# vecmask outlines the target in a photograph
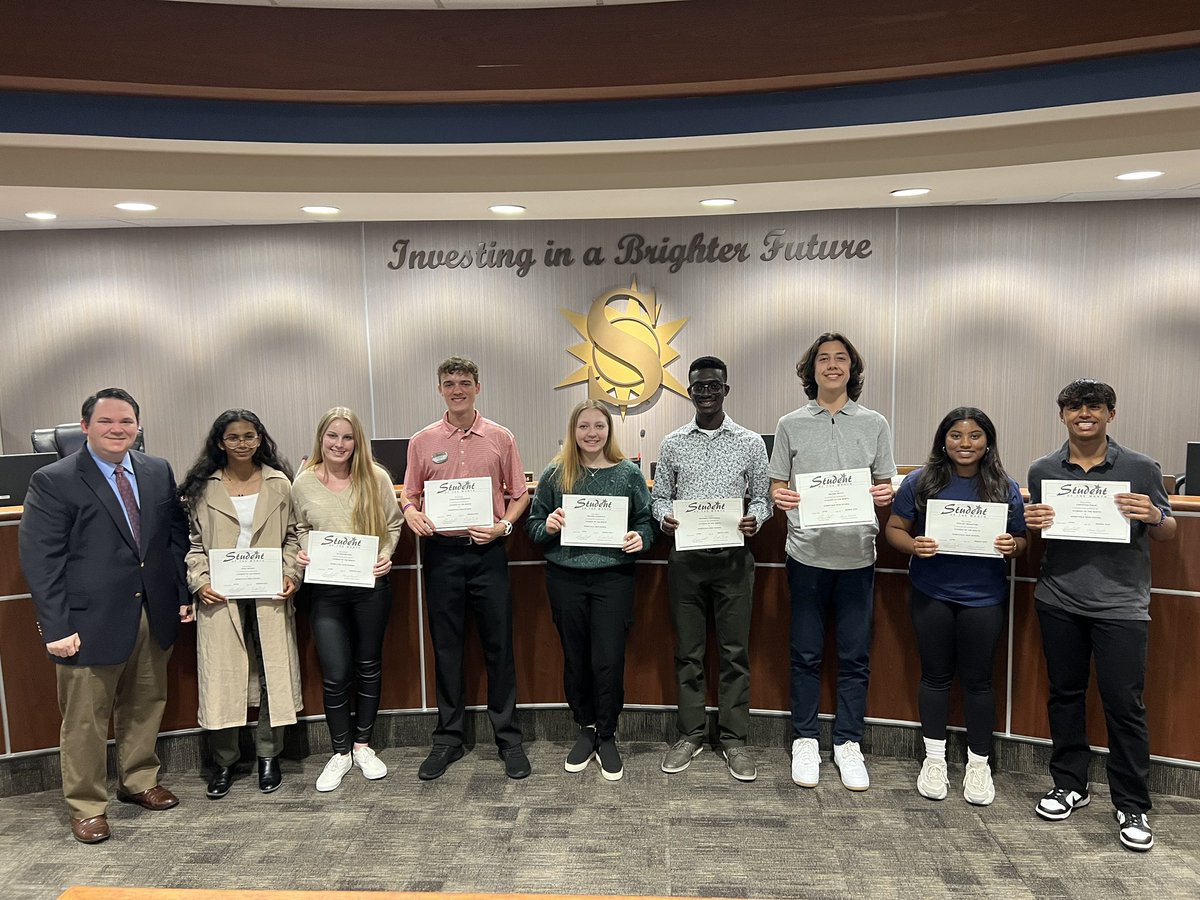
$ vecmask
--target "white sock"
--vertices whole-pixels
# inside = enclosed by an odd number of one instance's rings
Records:
[[[939,761],[945,761],[946,757],[946,740],[936,740],[927,738],[923,738],[927,758]]]
[[[976,754],[968,748],[967,761],[968,766],[987,766],[989,758],[988,756],[981,756]]]

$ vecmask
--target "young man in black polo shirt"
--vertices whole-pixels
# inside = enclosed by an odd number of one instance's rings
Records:
[[[1150,541],[1170,541],[1176,531],[1157,461],[1122,447],[1106,434],[1116,414],[1115,390],[1107,384],[1085,379],[1069,383],[1056,398],[1068,439],[1061,448],[1034,462],[1027,477],[1031,498],[1025,514],[1028,528],[1041,531],[1054,523],[1054,498],[1043,495],[1043,481],[1128,482],[1131,490],[1113,495],[1117,508],[1131,525],[1128,544],[1079,540],[1047,540],[1034,600],[1042,630],[1049,682],[1048,712],[1053,746],[1050,768],[1054,786],[1037,805],[1038,816],[1051,821],[1063,820],[1090,801],[1087,776],[1090,752],[1086,729],[1085,700],[1093,656],[1107,725],[1109,749],[1107,772],[1121,843],[1130,850],[1147,851],[1153,846],[1153,834],[1146,815],[1151,806],[1147,783],[1150,751],[1143,699],[1150,598]]]

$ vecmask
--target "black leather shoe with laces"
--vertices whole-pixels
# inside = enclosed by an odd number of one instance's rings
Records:
[[[531,765],[521,744],[506,748],[500,748],[498,755],[504,761],[507,777],[514,779],[523,779],[531,774]]]
[[[449,765],[463,757],[464,751],[462,747],[442,744],[435,744],[426,758],[419,767],[418,776],[420,780],[434,780],[444,774]]]

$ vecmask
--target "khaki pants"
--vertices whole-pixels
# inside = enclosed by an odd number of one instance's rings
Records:
[[[155,748],[167,695],[167,664],[171,651],[161,649],[150,633],[148,619],[143,608],[136,643],[129,659],[121,665],[84,667],[57,665],[58,700],[63,720],[60,737],[60,757],[64,796],[72,817],[80,820],[106,813],[108,798],[106,753],[109,722],[113,724],[117,753],[118,791],[132,795],[158,785],[160,764]]]

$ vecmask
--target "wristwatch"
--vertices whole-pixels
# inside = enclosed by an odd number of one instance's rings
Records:
[[[513,528],[513,524],[509,521],[505,519],[500,519],[498,523],[503,524],[504,528],[504,532],[503,536],[507,537],[511,535]]]

